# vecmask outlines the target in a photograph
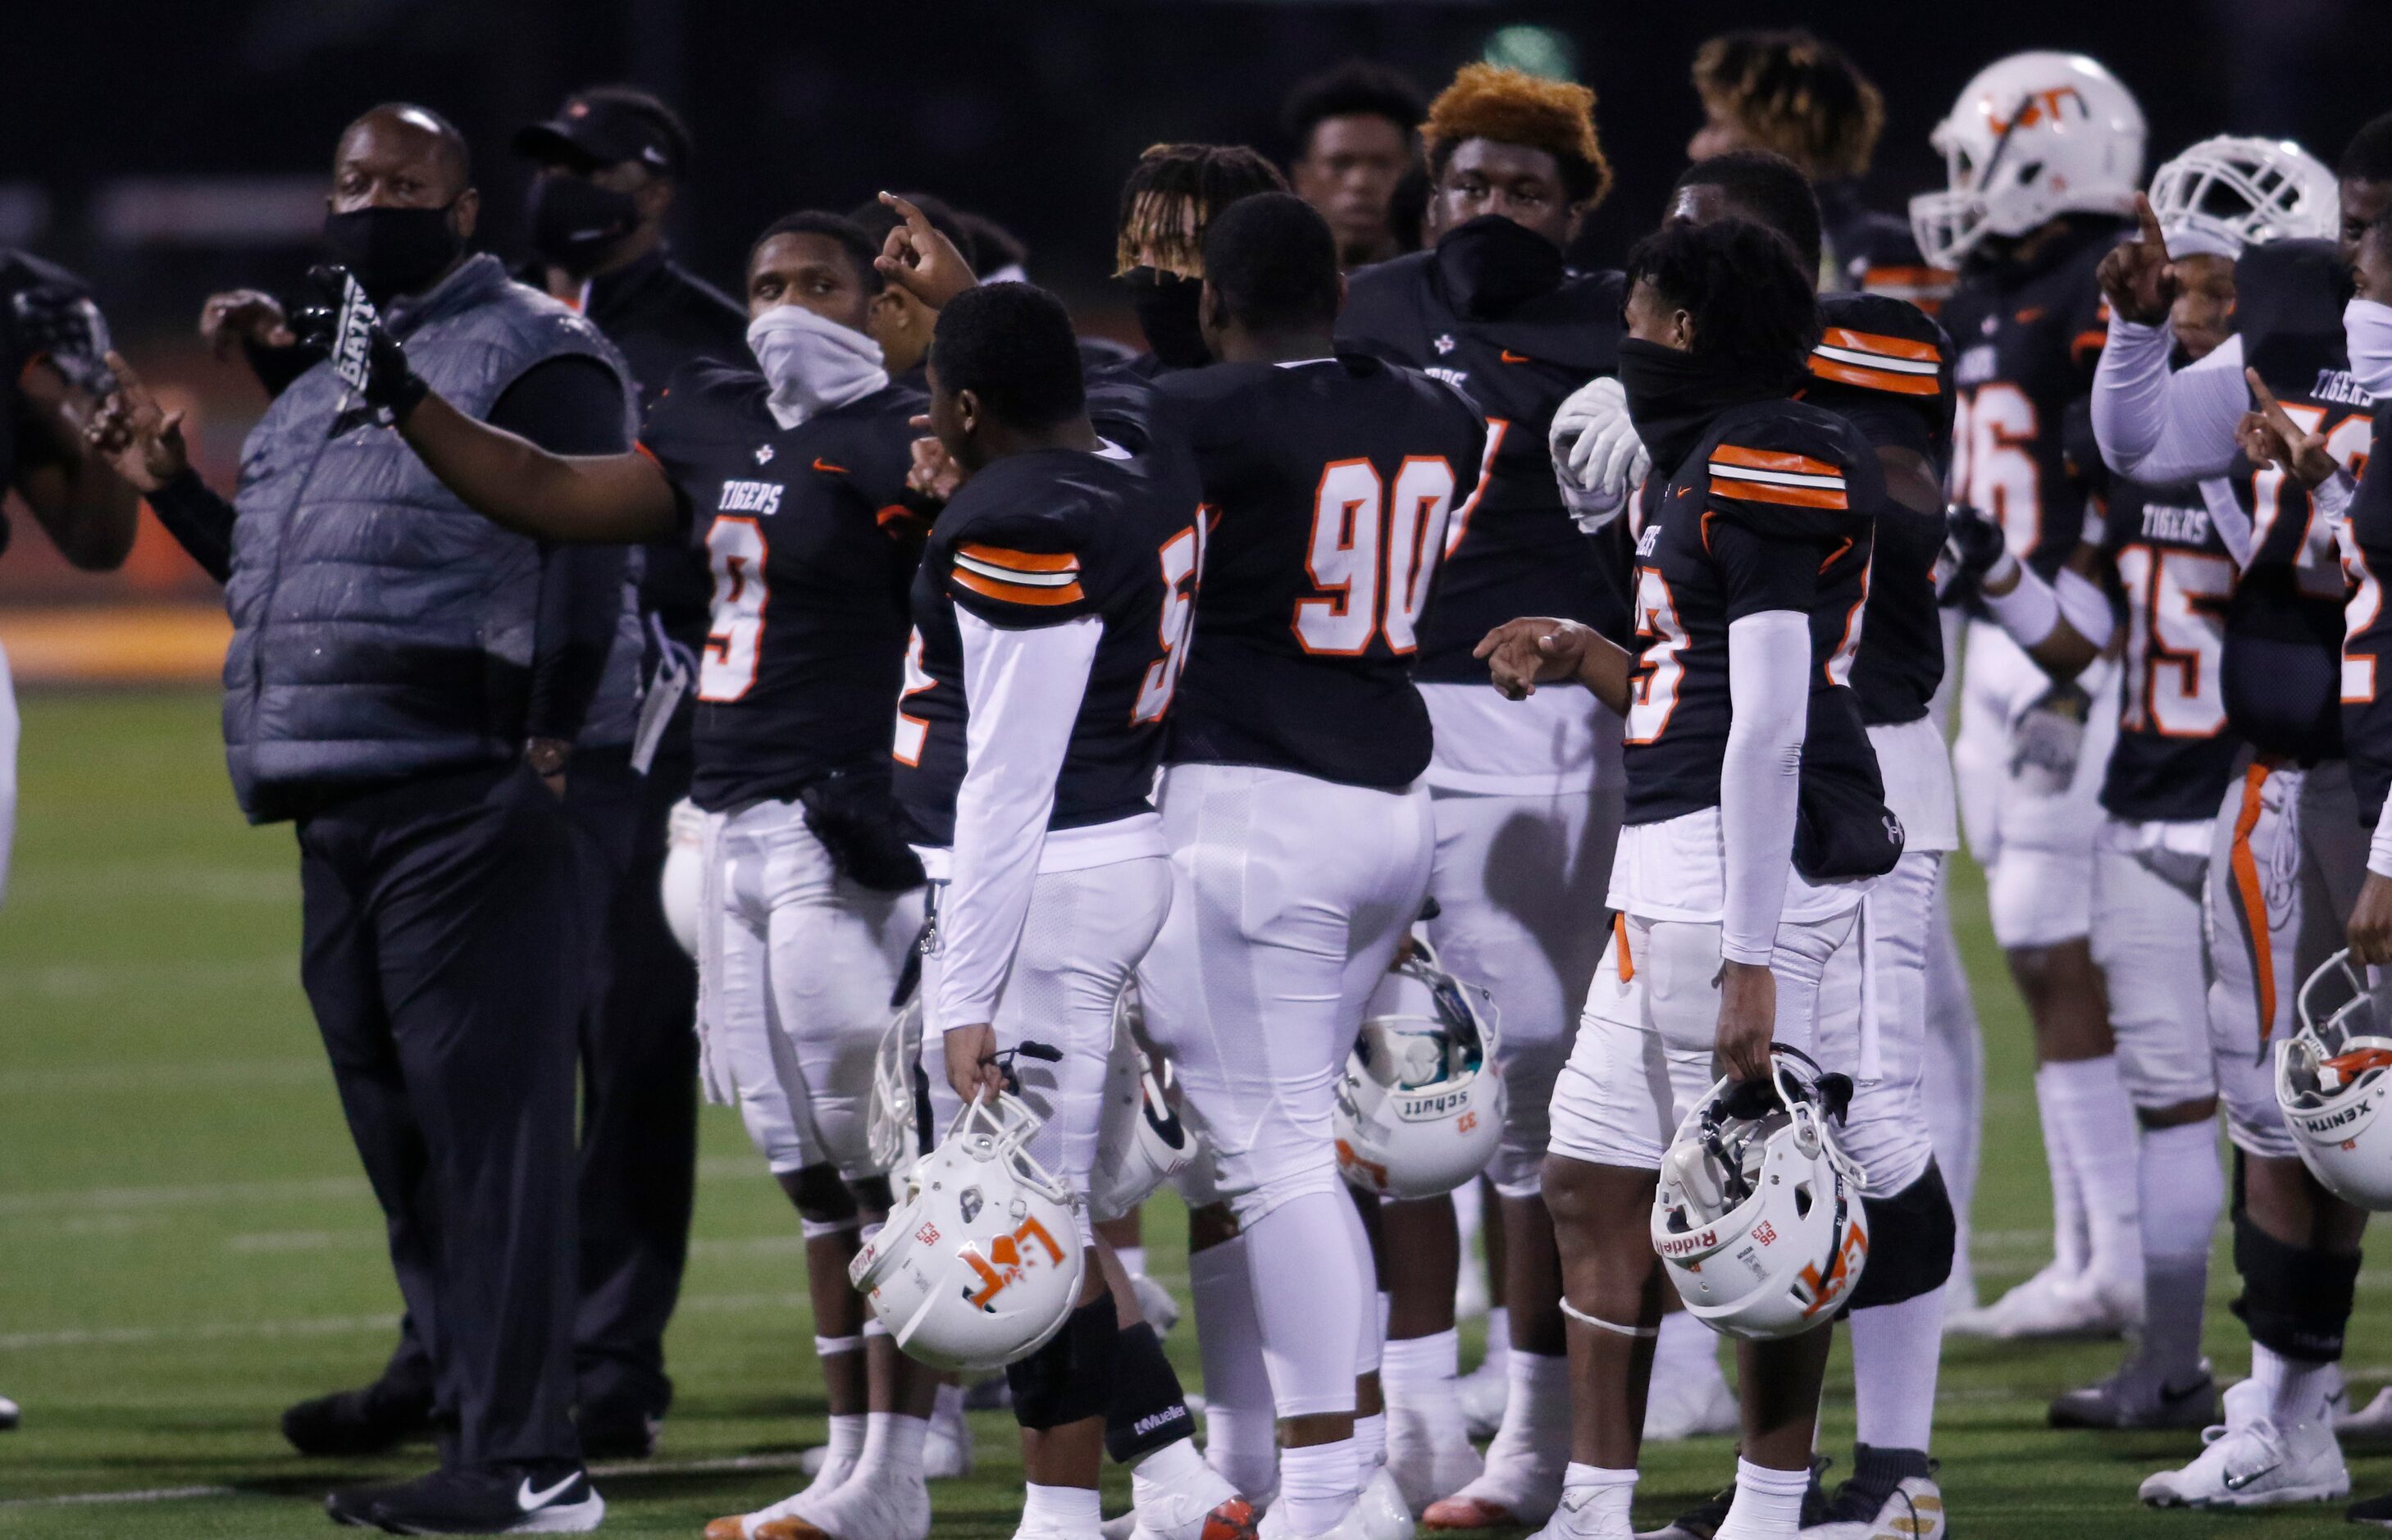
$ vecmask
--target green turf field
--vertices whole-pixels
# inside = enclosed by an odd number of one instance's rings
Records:
[[[357,1165],[297,982],[298,896],[291,831],[247,829],[234,810],[221,764],[212,694],[39,696],[25,701],[21,807],[14,884],[0,920],[0,1390],[25,1403],[24,1429],[0,1438],[0,1533],[29,1535],[322,1533],[327,1485],[411,1474],[424,1460],[302,1463],[279,1440],[275,1417],[288,1402],[370,1377],[390,1346],[396,1308],[376,1210]],[[670,1350],[681,1396],[653,1466],[600,1472],[612,1531],[695,1535],[707,1518],[762,1505],[795,1486],[794,1451],[824,1436],[795,1221],[728,1111],[708,1111],[694,1260]],[[1966,1537],[2347,1533],[2336,1509],[2220,1518],[2146,1513],[2131,1496],[2145,1471],[2190,1457],[2190,1436],[2056,1436],[2042,1428],[2045,1398],[2111,1367],[2113,1346],[2011,1347],[1956,1345],[1944,1361],[1939,1452],[1956,1533]],[[1987,1030],[1991,1089],[1976,1260],[1989,1293],[2024,1275],[2046,1255],[2048,1218],[2022,1018],[1985,933],[1981,892],[1964,881],[1956,902]],[[1008,1421],[978,1417],[979,1475],[933,1488],[942,1536],[1009,1534],[1020,1497]],[[1726,1440],[1649,1450],[1639,1520],[1656,1523],[1733,1469]],[[2392,1272],[2366,1272],[2349,1364],[2366,1394],[2392,1372],[2385,1304]],[[2222,1378],[2245,1373],[2248,1352],[2222,1307],[2232,1287],[2222,1248],[2213,1278],[2212,1341]],[[1148,1218],[1158,1276],[1183,1281],[1174,1215],[1160,1205]],[[1827,1448],[1846,1449],[1852,1428],[1849,1383],[1829,1392]],[[2361,1494],[2392,1487],[2392,1456],[2353,1460]],[[1172,1346],[1192,1386],[1195,1354],[1183,1331]]]

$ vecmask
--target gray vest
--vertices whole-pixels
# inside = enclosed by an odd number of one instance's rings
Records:
[[[254,822],[286,816],[325,789],[514,758],[521,750],[533,652],[540,563],[538,545],[474,514],[431,475],[393,428],[360,424],[332,437],[334,420],[355,404],[325,363],[315,365],[279,397],[244,444],[227,604],[236,630],[225,663],[224,734],[237,799]],[[623,378],[627,433],[637,425],[627,370],[597,330],[563,305],[509,280],[495,256],[474,255],[431,292],[394,302],[384,319],[419,376],[460,411],[484,419],[509,385],[537,362],[569,354],[597,358]],[[628,742],[637,702],[641,633],[634,595],[628,588],[625,611],[581,742]]]

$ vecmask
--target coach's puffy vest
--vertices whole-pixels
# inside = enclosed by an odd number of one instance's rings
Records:
[[[523,746],[540,566],[537,543],[474,515],[434,477],[394,429],[366,424],[332,435],[334,421],[356,405],[326,363],[316,364],[279,397],[244,443],[227,604],[236,630],[225,663],[224,734],[237,799],[254,822],[288,816],[327,788],[513,758]],[[496,257],[474,255],[431,292],[394,301],[384,319],[423,381],[463,413],[484,419],[507,387],[533,365],[562,355],[594,357],[623,380],[627,436],[637,421],[627,372],[610,344],[571,309],[509,279]],[[636,708],[641,625],[627,585],[626,611],[579,741],[628,742]]]

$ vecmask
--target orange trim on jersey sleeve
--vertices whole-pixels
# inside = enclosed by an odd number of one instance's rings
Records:
[[[1922,362],[1941,362],[1941,350],[1931,343],[1857,331],[1840,327],[1828,327],[1824,330],[1821,340],[1823,344],[1845,349]]]
[[[1713,478],[1710,485],[1710,495],[1740,501],[1772,502],[1786,505],[1837,510],[1848,509],[1849,502],[1844,490],[1783,486]]]
[[[635,439],[633,449],[637,453],[645,457],[657,465],[660,470],[664,468],[662,463],[650,448],[643,441]]]
[[[984,596],[1008,603],[1033,607],[1058,607],[1080,602],[1086,595],[1077,580],[1060,587],[1020,585],[985,577],[960,567],[952,570],[954,581]]]
[[[1021,552],[973,543],[957,546],[957,553],[977,562],[1024,573],[1047,574],[1077,571],[1079,566],[1077,557],[1071,554],[1041,554]]]
[[[1813,459],[1796,452],[1758,450],[1723,443],[1710,450],[1710,458],[1713,463],[1746,468],[1790,474],[1840,477],[1843,474],[1840,465]]]
[[[1901,395],[1932,397],[1939,393],[1941,385],[1937,376],[1903,374],[1823,359],[1814,353],[1809,359],[1810,372],[1819,378],[1857,387]]]

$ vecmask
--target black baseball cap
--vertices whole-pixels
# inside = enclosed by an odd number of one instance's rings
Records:
[[[511,145],[518,156],[543,161],[589,162],[600,166],[637,162],[661,176],[682,173],[689,139],[676,116],[655,97],[627,88],[604,88],[571,95],[554,117],[519,129]]]

